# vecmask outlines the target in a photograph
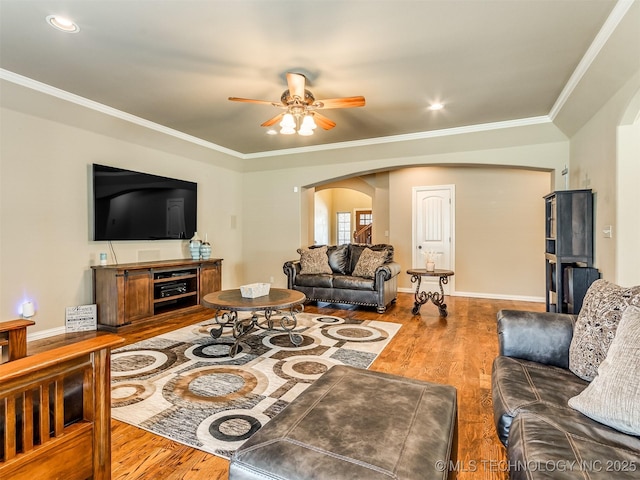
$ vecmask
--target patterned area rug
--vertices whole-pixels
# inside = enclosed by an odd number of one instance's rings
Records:
[[[229,350],[234,341],[229,329],[216,341],[208,334],[215,322],[211,320],[162,335],[115,350],[112,355],[112,417],[170,439],[227,459],[248,438],[284,408],[331,366],[339,363],[367,369],[400,328],[400,324],[375,321],[347,320],[337,317],[298,313],[296,331],[302,335],[304,341],[298,348],[292,345],[287,334],[256,329],[243,339],[235,357],[230,359]]]

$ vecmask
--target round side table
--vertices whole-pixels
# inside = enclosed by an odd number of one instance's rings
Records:
[[[415,302],[412,311],[413,316],[419,314],[421,306],[431,300],[439,309],[440,316],[445,317],[448,315],[447,306],[444,302],[444,294],[443,285],[448,284],[448,278],[454,275],[454,272],[450,270],[435,269],[434,271],[428,271],[425,269],[410,269],[406,271],[411,277],[411,282],[416,283]],[[439,291],[432,292],[420,291],[421,281],[422,277],[439,277]]]

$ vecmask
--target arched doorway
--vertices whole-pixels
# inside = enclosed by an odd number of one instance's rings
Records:
[[[363,220],[369,219],[368,228],[372,227],[371,220],[373,216],[371,196],[354,189],[340,187],[336,188],[326,188],[316,189],[314,196],[314,243],[320,244],[371,243],[371,234],[367,236],[368,242],[362,242],[362,235],[354,239],[354,233],[363,231],[358,226]]]

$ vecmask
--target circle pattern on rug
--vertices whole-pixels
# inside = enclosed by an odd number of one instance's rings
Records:
[[[245,386],[244,378],[238,375],[232,374],[219,373],[214,375],[202,375],[192,380],[188,387],[193,394],[208,398],[225,396],[238,391]]]
[[[230,352],[231,348],[235,342],[234,338],[222,337],[218,339],[209,341],[206,344],[193,346],[186,350],[184,354],[188,358],[192,360],[200,360],[204,359],[210,361],[214,361],[221,360],[228,361],[230,357]],[[250,351],[252,347],[241,341],[238,345],[238,350],[234,358],[238,358]]]
[[[153,395],[156,389],[154,385],[146,382],[123,382],[113,386],[111,392],[112,407],[120,407],[135,404],[143,401]]]
[[[298,331],[293,331],[297,334],[302,337],[302,343],[298,346],[293,345],[289,336],[288,333],[275,333],[264,337],[262,341],[263,345],[271,349],[276,348],[280,350],[290,351],[297,351],[315,348],[315,346],[319,344],[319,340],[312,336],[304,334]]]
[[[331,316],[321,316],[313,318],[313,322],[324,325],[332,325],[345,323],[345,319],[343,318]]]
[[[347,324],[345,324],[334,327],[323,329],[323,334],[331,339],[352,342],[367,342],[382,341],[388,339],[388,334],[383,330],[368,326]]]
[[[174,403],[183,400],[194,402],[218,403],[229,402],[246,397],[250,394],[261,395],[266,387],[267,383],[266,379],[259,380],[256,375],[261,375],[256,371],[228,366],[224,367],[202,368],[186,372],[173,382],[169,382],[165,387],[165,398]]]
[[[328,358],[313,356],[299,356],[295,357],[291,357],[283,361],[280,366],[281,371],[284,376],[302,381],[314,381],[333,366],[341,363]],[[273,370],[277,373],[276,369]]]
[[[273,347],[284,348],[294,348],[306,347],[314,344],[314,339],[311,337],[299,334],[302,338],[302,343],[298,346],[293,345],[290,338],[288,334],[284,333],[282,334],[270,335],[268,344]]]
[[[200,423],[196,431],[197,439],[207,448],[213,451],[218,450],[228,451],[236,449],[247,439],[257,431],[271,419],[269,417],[252,409],[233,409],[219,412],[210,416]]]
[[[235,416],[225,416],[217,419],[209,425],[209,433],[215,438],[226,442],[230,441],[245,440],[259,430],[262,425],[257,419],[248,415],[237,415]]]
[[[112,377],[140,376],[158,369],[167,369],[176,361],[176,357],[172,351],[170,357],[166,352],[155,350],[134,350],[115,353],[111,355],[111,372]]]

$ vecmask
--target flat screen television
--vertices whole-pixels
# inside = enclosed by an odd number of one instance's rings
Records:
[[[197,183],[138,172],[103,165],[93,164],[94,241],[127,240],[190,239],[197,229]]]

